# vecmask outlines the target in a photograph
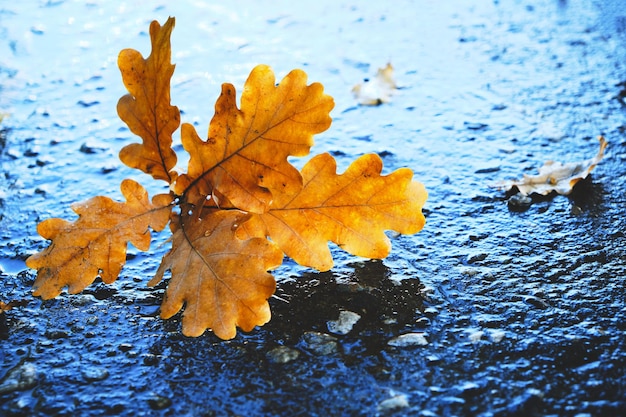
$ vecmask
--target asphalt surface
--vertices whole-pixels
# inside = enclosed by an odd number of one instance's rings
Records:
[[[0,317],[0,416],[119,416],[359,416],[382,415],[439,416],[626,416],[626,291],[626,194],[626,7],[619,1],[430,2],[424,1],[365,4],[321,0],[313,3],[186,2],[169,5],[146,1],[123,5],[110,2],[22,2],[0,7],[0,112],[6,115],[0,124],[0,301],[24,301]],[[384,160],[386,173],[407,165],[429,191],[424,230],[413,236],[394,237],[392,254],[382,262],[354,258],[333,247],[337,266],[323,274],[287,262],[275,272],[279,289],[270,301],[273,317],[269,324],[224,343],[209,332],[198,338],[185,338],[180,331],[180,315],[166,321],[157,316],[165,285],[146,287],[167,248],[167,233],[160,234],[149,253],[129,250],[128,264],[114,285],[97,282],[81,293],[43,302],[29,294],[35,275],[23,265],[26,257],[47,245],[36,233],[36,224],[47,217],[73,218],[68,205],[99,194],[119,198],[119,182],[129,176],[149,186],[150,180],[122,166],[117,151],[135,139],[116,116],[115,103],[124,92],[116,62],[117,53],[128,46],[147,53],[149,21],[177,17],[172,41],[176,66],[171,99],[200,133],[207,128],[222,82],[232,82],[239,89],[251,69],[261,62],[273,67],[279,79],[293,68],[302,68],[336,100],[331,129],[317,137],[312,153],[331,152],[342,169],[362,153],[377,152]],[[489,186],[497,181],[534,173],[546,160],[581,161],[596,155],[598,134],[609,141],[606,156],[570,196],[534,197],[517,205],[515,196]],[[350,90],[389,61],[400,88],[389,103],[374,107],[358,106]]]

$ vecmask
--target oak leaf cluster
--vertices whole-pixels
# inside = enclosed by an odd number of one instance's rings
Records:
[[[271,319],[268,299],[277,286],[270,271],[280,265],[285,254],[300,264],[325,271],[334,265],[327,242],[333,242],[351,254],[371,258],[385,258],[391,249],[385,229],[405,234],[417,233],[425,224],[422,208],[428,195],[421,183],[412,180],[413,172],[406,167],[382,176],[382,160],[373,153],[359,157],[343,174],[337,174],[335,161],[330,154],[315,155],[300,171],[289,162],[289,158],[309,155],[314,135],[329,129],[334,102],[319,83],[307,84],[307,75],[299,69],[291,72],[277,83],[271,69],[261,64],[253,69],[244,85],[238,107],[235,87],[224,83],[205,137],[200,136],[192,124],[180,123],[180,110],[170,103],[170,81],[175,68],[171,61],[170,37],[175,23],[172,17],[162,27],[156,20],[150,25],[151,53],[146,59],[137,51],[128,48],[119,53],[118,63],[128,94],[118,100],[118,115],[141,141],[124,147],[119,155],[122,162],[168,184],[170,192],[150,197],[142,185],[126,178],[120,186],[126,202],[116,202],[102,195],[72,206],[79,218],[72,222],[51,217],[38,225],[38,234],[51,241],[48,247],[26,259],[29,267],[38,270],[33,293],[47,300],[60,294],[64,287],[77,294],[99,277],[107,284],[116,280],[125,264],[128,242],[143,251],[149,250],[152,232],[160,232],[169,225],[172,245],[149,285],[154,285],[169,276],[160,316],[170,318],[182,310],[182,333],[188,336],[199,336],[209,329],[222,339],[234,338],[237,326],[247,332]],[[186,171],[179,174],[172,137],[178,129],[189,160]]]

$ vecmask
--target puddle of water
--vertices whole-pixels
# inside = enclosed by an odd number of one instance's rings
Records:
[[[25,265],[24,261],[13,259],[0,258],[0,272],[7,274],[16,274],[27,269],[26,265]]]

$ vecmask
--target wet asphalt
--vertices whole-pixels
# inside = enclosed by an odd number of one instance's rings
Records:
[[[0,415],[13,416],[328,416],[626,416],[626,221],[626,8],[621,1],[552,0],[346,3],[322,0],[314,2],[179,2],[175,4],[51,1],[17,3],[0,7],[0,186],[0,300],[23,302],[0,317]],[[122,165],[116,153],[135,139],[116,116],[115,103],[124,92],[116,62],[117,53],[126,46],[148,52],[148,22],[173,16],[178,20],[172,39],[175,68],[171,99],[199,132],[206,131],[222,82],[232,82],[239,90],[249,71],[259,62],[273,66],[279,79],[293,68],[302,68],[336,100],[332,128],[317,137],[311,153],[331,152],[342,170],[359,155],[375,151],[383,158],[386,171],[409,166],[428,191],[425,229],[414,236],[394,237],[392,255],[381,261],[354,258],[333,247],[337,266],[322,274],[287,262],[275,272],[279,287],[270,302],[273,317],[269,324],[225,342],[208,332],[196,339],[181,336],[179,316],[163,321],[158,315],[165,286],[146,287],[167,249],[167,233],[160,234],[147,254],[130,248],[127,265],[114,285],[97,282],[81,293],[43,302],[29,294],[35,273],[25,268],[23,259],[47,245],[36,233],[36,223],[50,217],[73,218],[69,205],[99,194],[119,198],[119,182],[132,177],[159,193],[163,188]],[[596,155],[598,134],[609,141],[606,156],[570,196],[533,196],[521,206],[511,202],[516,196],[491,187],[497,181],[534,173],[546,160],[579,161]],[[374,107],[358,106],[350,89],[391,61],[399,89],[390,102]]]

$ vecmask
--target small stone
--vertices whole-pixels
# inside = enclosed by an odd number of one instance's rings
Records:
[[[456,387],[461,395],[465,397],[470,397],[477,394],[480,391],[481,387],[477,383],[469,381],[459,385]]]
[[[429,345],[424,333],[416,332],[414,333],[409,333],[398,336],[390,340],[388,343],[389,346],[398,347],[423,346]]]
[[[452,405],[462,405],[466,403],[466,400],[462,398],[454,396],[442,396],[440,399],[442,403]]]
[[[79,105],[86,108],[89,107],[99,104],[99,101],[95,100],[80,100],[76,103]]]
[[[86,294],[78,294],[73,296],[72,296],[70,301],[73,306],[80,307],[93,304],[94,300],[93,296]]]
[[[570,209],[570,213],[573,215],[579,215],[583,213],[583,209],[579,206],[576,205],[572,205]]]
[[[429,318],[425,317],[420,317],[422,318],[417,319],[415,323],[416,326],[420,328],[424,328],[428,327],[431,323],[431,321]]]
[[[106,174],[116,171],[119,168],[115,165],[111,164],[107,164],[100,167],[100,169],[101,173]]]
[[[337,352],[338,348],[336,338],[330,335],[324,333],[318,332],[307,332],[303,335],[303,339],[307,348],[308,349],[319,355],[328,355]]]
[[[172,402],[169,398],[163,396],[157,395],[156,395],[149,399],[148,398],[148,403],[150,407],[154,410],[162,410],[171,406]]]
[[[538,309],[545,309],[549,307],[547,303],[543,300],[541,298],[529,295],[528,295],[524,297],[524,302]]]
[[[468,336],[469,339],[471,343],[476,343],[480,342],[484,334],[484,331],[480,330],[476,331],[472,331]]]
[[[361,316],[358,314],[350,311],[346,311],[342,310],[339,314],[339,319],[332,321],[328,321],[327,324],[328,330],[332,333],[337,334],[344,335],[350,332],[355,324],[360,320]]]
[[[270,350],[267,354],[268,357],[272,362],[281,364],[290,362],[298,358],[300,354],[298,350],[285,346],[280,346]]]
[[[69,338],[69,334],[67,331],[59,330],[50,330],[45,332],[45,336],[47,339],[54,340],[65,338]]]
[[[79,149],[80,152],[87,154],[93,154],[104,151],[105,149],[96,145],[85,143],[83,143]]]
[[[123,352],[127,352],[133,349],[133,345],[129,343],[121,343],[118,347],[119,350]]]
[[[481,252],[482,253],[477,253],[469,254],[467,257],[467,263],[471,264],[475,263],[480,262],[486,259],[488,255],[487,253]]]
[[[435,364],[441,361],[441,359],[439,356],[435,355],[429,355],[425,357],[427,358],[426,359],[429,364]]]
[[[497,343],[498,343],[503,340],[503,339],[505,336],[505,331],[497,329],[493,329],[495,330],[491,330],[490,335],[492,342]]]
[[[145,354],[143,358],[143,365],[149,366],[153,366],[157,364],[158,362],[158,358],[156,355],[152,354]]]
[[[31,33],[38,35],[43,35],[45,31],[45,26],[38,24],[39,25],[32,26],[30,29]]]
[[[493,273],[489,272],[485,272],[482,276],[481,278],[486,281],[492,282],[496,280],[496,276]]]
[[[479,122],[471,122],[465,121],[464,124],[466,128],[466,129],[471,130],[477,131],[478,130],[483,130],[487,128],[488,124],[483,123]]]
[[[36,160],[36,164],[37,166],[42,167],[50,164],[55,162],[55,159],[51,157],[47,156],[39,156]]]
[[[70,329],[72,333],[80,333],[85,330],[85,327],[81,325],[77,324],[73,324]]]
[[[462,274],[469,277],[473,277],[479,274],[480,272],[480,270],[476,268],[465,268],[461,270],[461,272]],[[470,256],[472,255],[468,255],[468,261],[469,263]]]
[[[34,148],[28,149],[25,152],[24,150],[23,156],[28,157],[35,157],[39,155],[39,147],[32,147]]]
[[[0,382],[0,395],[17,391],[24,391],[35,387],[38,382],[38,375],[35,366],[31,363],[23,363],[10,370]]]
[[[13,149],[10,149],[5,152],[5,155],[7,155],[7,156],[14,160],[21,158],[21,156],[17,150]]]
[[[93,382],[100,381],[104,380],[109,377],[109,373],[106,369],[102,368],[92,367],[83,370],[82,373],[83,379],[87,382]]]
[[[429,307],[425,308],[423,313],[427,316],[432,317],[436,316],[439,312],[435,307]]]
[[[519,212],[527,210],[531,206],[532,202],[531,198],[520,193],[519,193],[510,197],[507,201],[508,206],[510,210],[515,211],[519,211]]]
[[[409,407],[409,402],[407,396],[403,394],[400,394],[384,400],[379,403],[377,407],[377,411],[383,413],[388,413],[395,412],[402,409]]]
[[[481,168],[476,170],[475,173],[480,174],[492,173],[496,172],[500,170],[500,166],[489,166],[487,167]]]

